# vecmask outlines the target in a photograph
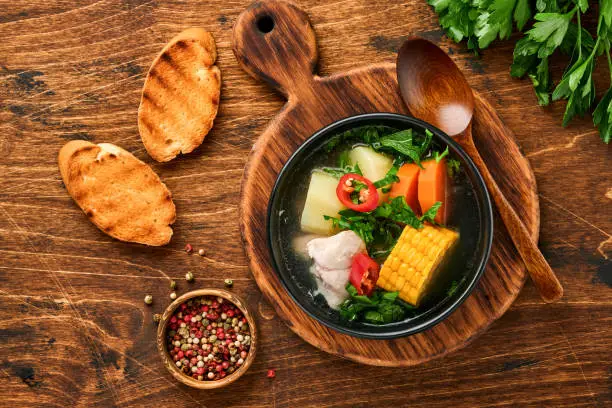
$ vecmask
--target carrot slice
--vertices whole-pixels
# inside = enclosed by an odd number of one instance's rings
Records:
[[[442,204],[435,217],[435,221],[442,224],[446,223],[448,206],[447,197],[448,180],[446,159],[442,158],[438,163],[436,160],[429,160],[422,162],[423,169],[419,172],[418,183],[418,199],[421,209],[424,213],[433,205],[437,202],[441,202]]]
[[[401,166],[397,173],[399,180],[398,182],[392,184],[389,194],[390,199],[401,196],[405,197],[407,203],[415,213],[420,213],[420,210],[418,198],[418,177],[420,169],[419,166],[413,163],[409,163]]]

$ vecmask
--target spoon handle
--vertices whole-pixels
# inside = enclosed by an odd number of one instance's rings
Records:
[[[560,283],[555,274],[538,248],[537,243],[533,241],[524,225],[519,217],[503,194],[486,166],[472,140],[468,135],[466,143],[462,143],[462,146],[470,156],[482,175],[489,191],[497,207],[499,213],[510,235],[517,250],[521,256],[524,262],[532,280],[538,290],[540,295],[545,302],[550,303],[555,302],[561,298],[563,294],[563,288]]]

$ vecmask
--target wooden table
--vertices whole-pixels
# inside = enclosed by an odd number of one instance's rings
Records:
[[[529,281],[508,313],[467,348],[427,364],[405,370],[364,366],[326,355],[303,342],[284,325],[262,297],[249,272],[239,236],[237,209],[241,171],[253,142],[284,101],[238,68],[231,50],[231,26],[248,1],[165,2],[160,0],[0,1],[0,7],[0,368],[1,406],[245,406],[253,407],[390,406],[439,407],[531,406],[602,407],[612,403],[612,192],[611,150],[600,141],[588,117],[564,129],[560,125],[564,104],[539,109],[529,81],[514,80],[508,76],[514,42],[497,43],[480,58],[443,38],[435,16],[424,0],[399,3],[389,0],[374,2],[352,0],[299,2],[310,15],[319,39],[321,75],[341,71],[366,62],[393,61],[399,44],[410,34],[419,34],[444,46],[466,73],[473,87],[487,95],[519,140],[538,177],[542,222],[540,246],[565,287],[565,298],[555,305],[543,304]],[[231,388],[212,392],[196,391],[179,384],[165,371],[155,349],[153,313],[160,313],[169,302],[169,277],[179,282],[180,293],[192,288],[222,287],[225,277],[234,279],[234,291],[246,298],[260,325],[261,349],[251,370]],[[114,241],[91,224],[64,190],[56,163],[58,149],[72,138],[119,144],[153,166],[174,194],[178,212],[174,238],[166,248],[151,248]],[[146,153],[137,132],[137,109],[145,74],[154,56],[172,36],[188,26],[201,26],[215,33],[223,82],[220,112],[213,131],[197,151],[168,164],[156,164]],[[205,256],[187,255],[183,250],[186,243],[205,250]],[[193,271],[197,281],[188,285],[183,278],[186,271]],[[152,307],[145,306],[143,296],[149,293],[156,298]],[[553,70],[561,73],[565,61],[554,61]],[[268,368],[277,369],[274,381],[265,377]],[[598,75],[601,90],[607,83],[605,71]]]

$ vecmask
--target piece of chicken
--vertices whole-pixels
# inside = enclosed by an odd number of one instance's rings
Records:
[[[367,251],[365,245],[362,239],[353,231],[344,231],[330,237],[313,239],[307,243],[307,248],[309,256],[314,260],[314,264],[311,270],[317,280],[318,290],[326,299],[331,308],[337,309],[343,301],[347,298],[348,294],[345,289],[348,282],[353,258],[358,253]]]

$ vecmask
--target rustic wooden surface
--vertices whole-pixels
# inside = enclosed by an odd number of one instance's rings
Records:
[[[413,369],[366,367],[321,353],[290,332],[265,302],[250,275],[241,245],[237,219],[240,176],[253,142],[285,100],[245,74],[235,62],[230,43],[232,25],[248,1],[178,2],[123,0],[1,1],[0,6],[0,201],[0,381],[2,406],[287,406],[396,406],[435,407],[536,406],[603,407],[612,403],[612,283],[611,150],[600,142],[587,117],[565,129],[560,126],[563,104],[540,110],[528,82],[511,79],[508,73],[513,43],[503,41],[478,58],[441,36],[435,16],[424,1],[405,2],[352,0],[299,2],[313,20],[320,50],[319,72],[326,75],[370,62],[390,62],[403,38],[411,34],[424,35],[450,50],[473,87],[487,96],[516,135],[538,179],[542,221],[540,245],[565,288],[565,296],[558,304],[544,305],[529,281],[510,310],[467,348]],[[181,276],[190,269],[198,278],[190,287],[222,287],[225,276],[234,278],[235,289],[257,313],[261,341],[256,363],[232,388],[208,392],[192,390],[174,381],[157,355],[152,312],[160,312],[169,303],[168,276],[178,280],[183,292],[188,286]],[[74,138],[117,143],[152,165],[175,195],[178,213],[174,237],[169,247],[153,249],[114,241],[92,226],[62,188],[55,155],[63,143]],[[218,121],[200,149],[169,164],[156,164],[146,155],[137,132],[138,102],[147,67],[167,40],[187,26],[203,25],[215,34],[224,81]],[[188,256],[181,250],[187,242],[206,251],[206,257]],[[150,309],[141,302],[145,293],[152,293],[156,301]],[[277,378],[271,381],[264,376],[267,368],[277,368]],[[551,64],[558,74],[563,70],[564,60]],[[605,71],[597,77],[607,87]]]
[[[267,243],[266,224],[268,200],[281,167],[300,144],[313,133],[336,120],[363,112],[408,112],[400,96],[395,63],[368,65],[331,76],[313,76],[312,71],[316,64],[317,46],[308,18],[302,10],[283,2],[271,0],[250,8],[239,16],[234,29],[233,49],[242,67],[256,78],[266,82],[288,96],[287,103],[258,139],[245,166],[240,203],[240,224],[251,271],[260,289],[277,313],[300,337],[322,350],[362,363],[380,366],[411,366],[425,362],[462,347],[472,341],[508,309],[520,291],[526,278],[525,268],[501,222],[496,218],[493,247],[487,269],[472,295],[448,318],[429,330],[410,337],[386,341],[358,339],[328,328],[308,316],[297,304],[283,287],[274,270]],[[520,208],[529,239],[536,240],[540,220],[535,178],[527,160],[521,153],[511,132],[503,124],[489,103],[477,94],[472,103],[475,107],[474,132],[481,145],[481,153],[489,159],[502,152],[505,160],[489,160],[489,167],[515,208]],[[273,31],[262,36],[257,23],[262,16],[269,16],[275,23]]]

